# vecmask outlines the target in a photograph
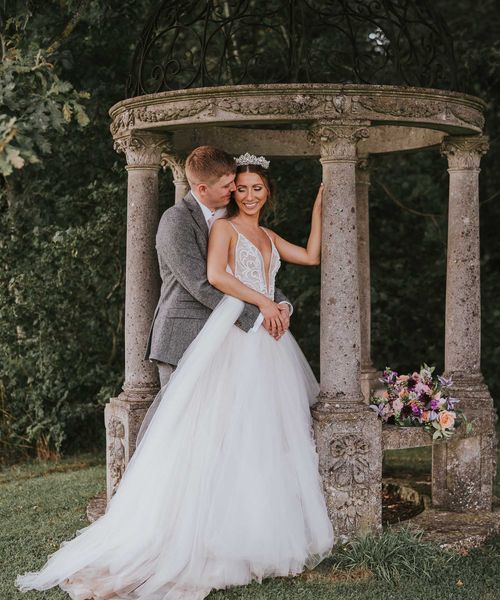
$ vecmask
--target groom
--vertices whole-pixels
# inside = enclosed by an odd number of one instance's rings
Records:
[[[145,360],[156,361],[162,387],[166,384],[173,370],[189,345],[201,330],[213,310],[224,295],[208,283],[206,271],[208,237],[209,229],[215,220],[225,215],[226,207],[235,188],[234,184],[236,167],[234,159],[225,152],[210,146],[200,146],[192,151],[186,161],[186,176],[191,189],[180,203],[173,206],[164,212],[161,218],[156,237],[156,246],[162,283],[160,297],[153,318],[148,339]],[[278,339],[288,327],[292,307],[278,288],[275,294],[275,301],[279,303],[284,326],[282,330],[272,330],[267,322],[262,323],[272,336]],[[247,332],[262,322],[257,306],[246,304],[236,323],[243,331]]]

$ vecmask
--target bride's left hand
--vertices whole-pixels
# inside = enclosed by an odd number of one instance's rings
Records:
[[[314,203],[313,210],[317,210],[321,213],[323,195],[324,189],[324,185],[322,181],[318,190],[316,198]]]

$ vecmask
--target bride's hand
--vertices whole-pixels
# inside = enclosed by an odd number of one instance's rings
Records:
[[[286,324],[286,318],[281,311],[279,306],[276,303],[269,299],[265,299],[259,307],[260,310],[264,318],[264,326],[269,333],[278,340],[282,336],[287,327]]]
[[[323,195],[324,190],[324,186],[323,182],[322,182],[317,193],[314,204],[313,209],[318,211],[321,212]]]

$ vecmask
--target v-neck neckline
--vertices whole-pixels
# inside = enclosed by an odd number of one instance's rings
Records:
[[[268,268],[266,272],[264,256],[258,247],[246,236],[233,226],[235,229],[238,235],[242,237],[257,250],[261,260],[265,283],[267,293],[269,294],[270,292],[269,288],[270,284],[270,273],[272,261],[273,254],[275,246],[270,236],[259,226],[264,232],[266,236],[269,240],[271,245],[271,250]],[[267,272],[267,277],[265,276]]]

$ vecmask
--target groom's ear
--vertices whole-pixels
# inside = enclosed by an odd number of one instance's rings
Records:
[[[208,187],[206,183],[197,183],[195,187],[197,191],[199,194],[203,194],[207,192]]]

